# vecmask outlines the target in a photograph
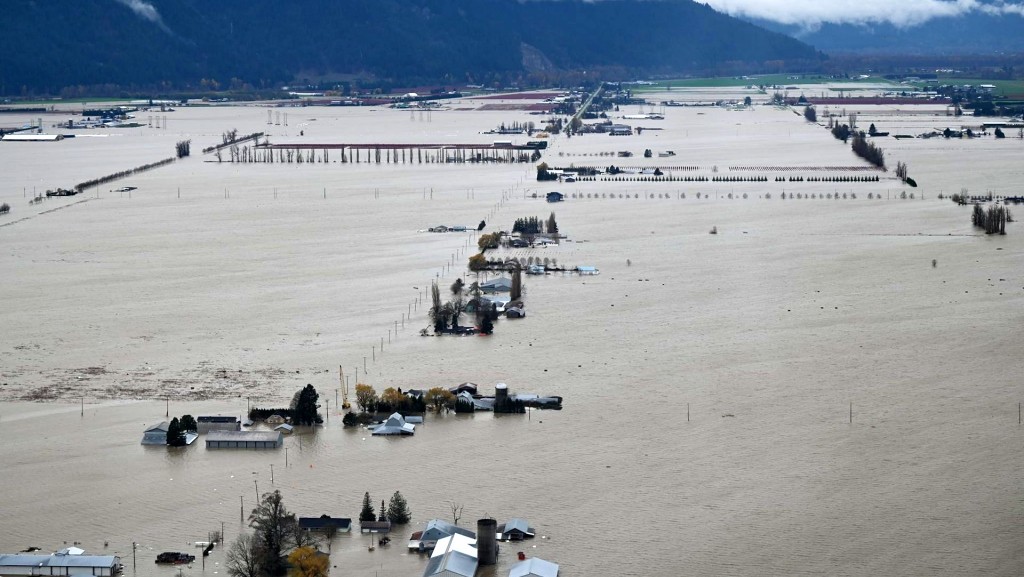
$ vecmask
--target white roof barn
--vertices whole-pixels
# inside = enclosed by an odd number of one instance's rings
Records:
[[[537,558],[532,558],[517,563],[510,568],[509,577],[557,577],[559,570],[558,564]]]
[[[425,570],[424,577],[474,577],[478,566],[478,556],[475,544],[475,539],[460,534],[456,534],[438,541]]]

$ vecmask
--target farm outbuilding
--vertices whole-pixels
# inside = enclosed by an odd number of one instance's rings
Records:
[[[201,416],[197,417],[198,433],[202,434],[206,434],[212,431],[239,431],[241,428],[241,422],[238,417],[230,416],[218,416]]]
[[[144,431],[144,435],[141,444],[146,445],[167,445],[167,435],[169,424],[166,420],[162,422],[148,428]]]
[[[100,576],[112,576],[118,574],[121,570],[121,564],[118,556],[102,556],[63,554],[45,555],[12,554],[0,554],[0,575],[7,576],[31,575],[36,576],[79,576],[83,575]]]
[[[459,534],[455,534],[438,541],[424,572],[424,577],[474,577],[479,563],[477,550],[475,546],[475,539]]]
[[[532,558],[517,563],[510,568],[509,577],[557,577],[559,570],[559,565],[539,558]]]
[[[283,435],[279,432],[253,431],[213,431],[206,436],[206,449],[220,449],[224,448],[235,449],[273,449],[280,448],[283,444]]]

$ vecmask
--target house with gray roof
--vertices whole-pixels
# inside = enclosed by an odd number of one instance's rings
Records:
[[[500,277],[480,284],[479,287],[484,293],[505,292],[510,292],[512,285],[512,279],[505,277]]]
[[[513,518],[498,527],[498,539],[506,541],[518,541],[527,538],[531,538],[535,536],[535,530],[529,526],[525,519],[517,518]]]
[[[373,429],[372,435],[377,436],[402,435],[413,435],[415,431],[415,425],[406,422],[403,416],[399,413],[395,412],[382,424]]]
[[[169,424],[166,420],[155,425],[145,429],[143,438],[141,444],[146,445],[167,445],[167,433],[169,428]]]
[[[415,532],[412,535],[409,544],[409,549],[417,549],[424,550],[434,548],[442,539],[455,535],[460,535],[475,540],[476,536],[475,532],[470,530],[450,523],[440,519],[432,519],[426,523],[424,530]]]
[[[299,517],[298,524],[300,529],[307,532],[323,532],[328,533],[332,531],[341,532],[350,532],[352,522],[351,518],[334,518],[328,515],[322,515],[319,517]]]

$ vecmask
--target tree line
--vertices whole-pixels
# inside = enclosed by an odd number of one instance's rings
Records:
[[[1001,205],[989,205],[986,211],[980,204],[975,204],[971,216],[973,226],[984,229],[986,234],[995,234],[1006,235],[1005,226],[1008,221],[1012,222],[1012,216],[1007,208]]]
[[[252,420],[264,420],[276,414],[289,420],[293,424],[301,426],[311,426],[323,423],[323,418],[318,410],[320,406],[318,402],[319,396],[314,386],[308,383],[305,387],[296,392],[293,396],[290,406],[286,408],[264,408],[254,407],[249,410],[248,418]]]

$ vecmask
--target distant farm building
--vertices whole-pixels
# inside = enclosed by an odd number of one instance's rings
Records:
[[[221,416],[200,416],[196,418],[198,429],[198,433],[202,434],[206,434],[212,431],[239,431],[241,428],[241,423],[239,417],[229,416]]]
[[[273,449],[280,448],[283,444],[283,435],[279,432],[251,431],[213,431],[206,436],[206,449]]]
[[[415,425],[407,422],[401,414],[396,412],[391,415],[385,422],[377,427],[372,431],[372,435],[378,436],[401,435],[413,435],[415,432]]]
[[[560,202],[564,200],[564,194],[560,192],[548,192],[546,196],[547,202]]]
[[[70,554],[38,555],[20,554],[0,554],[0,575],[7,576],[25,575],[70,576],[86,575],[95,576],[112,576],[120,573],[122,567],[118,556],[101,556]]]
[[[148,428],[144,431],[144,435],[141,444],[146,445],[167,445],[167,435],[169,424],[166,420],[162,422]]]
[[[512,279],[505,277],[501,277],[480,284],[479,287],[483,292],[491,293],[502,292],[510,292],[512,285]]]
[[[412,533],[408,547],[411,549],[418,549],[422,550],[434,548],[441,540],[456,535],[460,535],[472,539],[476,539],[476,535],[472,530],[457,526],[440,519],[433,519],[428,522],[423,530]]]
[[[298,521],[300,529],[307,532],[324,532],[328,533],[332,531],[341,532],[350,532],[351,528],[351,518],[334,518],[327,515],[323,515],[319,517],[300,517]]]
[[[529,527],[526,520],[519,518],[512,518],[504,524],[498,527],[499,536],[498,540],[518,541],[536,536],[533,528]]]
[[[63,136],[59,134],[7,134],[2,137],[3,142],[51,142],[63,140]]]
[[[360,529],[361,533],[389,533],[391,529],[391,521],[360,521]]]

